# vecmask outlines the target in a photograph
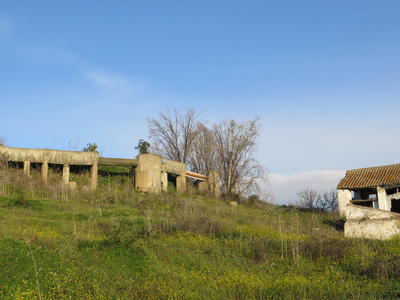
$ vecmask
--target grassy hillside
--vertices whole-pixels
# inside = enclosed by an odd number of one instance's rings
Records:
[[[87,173],[74,178],[80,185],[79,191],[66,191],[61,188],[59,174],[50,174],[51,185],[44,185],[40,180],[40,176],[34,172],[30,178],[23,177],[19,170],[0,169],[0,299],[7,299],[353,299],[393,299],[400,296],[400,240],[380,241],[343,239],[342,222],[335,214],[303,212],[290,207],[281,207],[259,202],[242,204],[235,208],[226,202],[195,194],[180,197],[173,193],[153,195],[135,193],[130,177],[100,177],[98,190],[92,194],[83,187],[88,181]]]

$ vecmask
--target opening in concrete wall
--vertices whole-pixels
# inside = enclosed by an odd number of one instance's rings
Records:
[[[172,190],[176,191],[177,183],[177,176],[173,174],[168,173],[168,190],[174,189]]]
[[[399,192],[399,188],[397,187],[393,188],[391,188],[386,190],[386,194],[388,195],[392,195],[397,193]]]
[[[376,189],[359,189],[355,190],[351,190],[352,196],[351,204],[352,203],[356,205],[367,207],[374,207],[374,202],[378,201],[377,200],[377,196]]]
[[[400,199],[392,199],[391,202],[391,211],[393,212],[400,213]]]
[[[135,169],[134,167],[118,166],[109,166],[99,165],[98,168],[98,175],[101,176],[108,176],[112,177],[117,176],[129,176],[134,177]]]
[[[24,167],[24,163],[22,162],[18,162],[8,161],[8,167],[18,169],[23,169]]]

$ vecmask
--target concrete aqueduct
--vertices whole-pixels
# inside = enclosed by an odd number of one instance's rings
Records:
[[[90,168],[90,189],[95,190],[97,186],[98,165],[111,166],[123,166],[130,167],[135,169],[135,188],[144,192],[159,193],[163,190],[167,190],[169,179],[174,181],[175,186],[178,193],[184,193],[186,189],[187,178],[192,178],[201,181],[198,186],[201,191],[210,193],[219,198],[220,196],[220,180],[218,171],[213,171],[207,176],[187,171],[187,164],[171,160],[164,159],[160,155],[150,154],[142,154],[133,159],[108,158],[100,157],[98,152],[69,151],[42,149],[34,149],[16,148],[0,146],[0,156],[4,161],[23,164],[24,173],[29,175],[32,164],[39,165],[43,180],[47,182],[48,172],[48,168],[53,165],[62,166],[62,182],[67,185],[70,181],[70,166],[85,166]]]

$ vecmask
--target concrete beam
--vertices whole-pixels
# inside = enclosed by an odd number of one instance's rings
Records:
[[[162,170],[170,174],[181,176],[182,174],[185,176],[187,168],[187,165],[188,164],[170,160],[164,160],[162,168]],[[184,169],[184,173],[183,171]]]
[[[14,148],[10,147],[0,146],[0,154],[4,159],[8,161],[21,162],[29,161],[32,163],[42,163],[46,161],[51,164],[64,164],[66,163],[70,165],[92,165],[98,161],[98,152],[66,151],[57,150],[41,149],[34,149]]]
[[[129,159],[113,158],[109,158],[99,157],[98,160],[98,165],[111,166],[120,166],[133,167],[137,167],[138,163],[138,159]]]

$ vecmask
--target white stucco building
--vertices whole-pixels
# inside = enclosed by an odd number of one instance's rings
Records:
[[[351,237],[384,238],[390,238],[396,235],[400,234],[400,206],[400,164],[389,165],[376,167],[348,170],[345,177],[339,183],[337,187],[339,207],[339,211],[342,216],[346,216],[345,231],[345,236]]]

